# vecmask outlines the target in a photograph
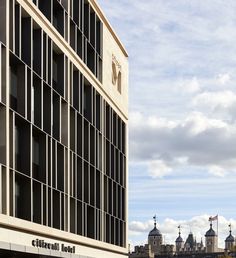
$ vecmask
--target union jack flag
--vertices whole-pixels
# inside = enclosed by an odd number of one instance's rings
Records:
[[[218,220],[218,215],[217,215],[213,217],[211,217],[213,216],[209,217],[209,221],[213,221]]]

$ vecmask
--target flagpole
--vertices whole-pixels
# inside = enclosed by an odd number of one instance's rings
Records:
[[[218,214],[217,216],[217,249],[218,249],[219,236],[218,235]],[[218,251],[219,250],[217,250],[217,251]]]
[[[213,217],[211,216],[210,215],[209,220],[211,223],[211,227],[212,225],[212,221],[218,220],[217,221],[217,250],[218,248],[219,239],[218,236],[219,229],[218,218],[218,213],[217,215]]]

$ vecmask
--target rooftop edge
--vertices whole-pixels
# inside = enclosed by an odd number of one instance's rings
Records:
[[[128,53],[115,32],[105,15],[99,5],[96,0],[89,0],[90,3],[99,15],[103,22],[107,27],[110,32],[117,43],[125,56],[128,57]]]

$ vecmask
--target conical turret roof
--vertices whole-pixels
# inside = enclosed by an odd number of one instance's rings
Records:
[[[185,243],[185,246],[190,246],[188,247],[193,248],[194,244],[194,239],[193,234],[194,233],[190,232],[187,239]]]
[[[234,242],[235,240],[231,233],[230,234],[226,239],[225,242]]]
[[[157,229],[156,224],[155,224],[153,229],[149,232],[149,236],[162,236],[161,232]]]
[[[230,228],[229,233],[230,233],[228,237],[226,238],[225,242],[234,242],[235,240],[235,239],[232,235],[231,224],[229,224],[229,230]]]
[[[177,243],[180,242],[178,243],[183,242],[183,239],[180,234],[176,239],[175,243],[176,242]]]
[[[177,237],[175,242],[178,243],[182,243],[183,241],[182,237],[181,236],[181,226],[180,225],[178,226],[179,232],[179,236]]]
[[[217,236],[215,231],[214,231],[212,227],[212,222],[210,225],[210,229],[206,232],[205,237],[208,237]]]

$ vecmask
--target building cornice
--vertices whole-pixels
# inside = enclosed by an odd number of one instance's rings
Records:
[[[121,42],[111,25],[103,12],[98,4],[96,0],[89,0],[90,3],[93,7],[96,12],[99,16],[100,18],[106,26],[113,37],[123,53],[127,58],[128,56],[128,54],[124,46]]]

